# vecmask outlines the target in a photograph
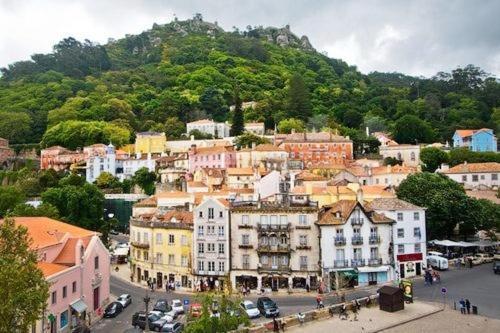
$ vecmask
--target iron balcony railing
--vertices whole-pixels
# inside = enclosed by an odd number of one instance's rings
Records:
[[[362,225],[364,221],[362,218],[352,218],[351,220],[351,224],[354,225]]]
[[[352,239],[352,245],[359,245],[363,244],[363,237],[359,236],[353,236]]]
[[[342,246],[346,244],[346,238],[343,236],[336,236],[334,240],[334,244],[337,246]]]
[[[368,265],[371,266],[377,266],[382,265],[382,258],[370,258],[368,261]]]
[[[290,245],[286,244],[287,245],[259,245],[257,249],[258,252],[289,252],[290,250]]]
[[[351,266],[354,267],[365,266],[365,260],[363,259],[352,259],[351,262]]]
[[[262,232],[269,231],[289,231],[290,227],[290,223],[284,224],[263,224],[259,223],[257,227],[258,227],[258,231]]]
[[[282,273],[289,273],[291,272],[291,268],[287,265],[260,265],[262,266],[258,267],[258,271],[259,273],[263,272]]]
[[[380,236],[377,234],[371,234],[369,238],[369,244],[379,244],[380,242]]]
[[[349,265],[349,261],[347,260],[334,260],[334,267],[337,268],[341,268],[348,267]]]

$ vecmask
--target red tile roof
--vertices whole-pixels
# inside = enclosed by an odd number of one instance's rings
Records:
[[[494,162],[486,162],[484,163],[465,163],[457,165],[447,170],[442,172],[446,174],[475,173],[496,172],[500,172],[500,163]]]
[[[55,274],[65,270],[68,269],[68,266],[57,264],[45,262],[38,262],[37,265],[38,267],[42,272],[45,278],[49,277]]]

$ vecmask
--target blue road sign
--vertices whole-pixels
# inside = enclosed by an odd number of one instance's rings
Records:
[[[185,306],[189,305],[189,299],[185,299],[184,298],[183,303]]]
[[[444,287],[442,287],[441,290],[441,292],[443,295],[447,293],[447,289]]]

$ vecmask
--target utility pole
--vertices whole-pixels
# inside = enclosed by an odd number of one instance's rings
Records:
[[[146,295],[143,300],[144,300],[146,312],[146,317],[145,332],[149,332],[150,331],[149,326],[149,304],[151,299],[150,299],[149,295],[149,291],[150,290],[146,289]]]

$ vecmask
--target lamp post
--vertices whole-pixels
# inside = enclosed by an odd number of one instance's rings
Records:
[[[145,332],[149,332],[149,314],[148,316],[149,308],[149,304],[151,300],[149,296],[149,291],[150,290],[146,289],[146,295],[143,300],[145,304],[146,313],[146,317]]]

